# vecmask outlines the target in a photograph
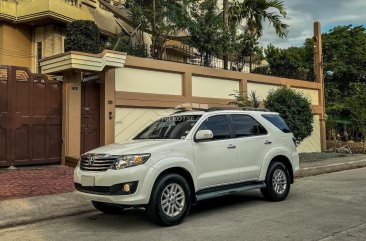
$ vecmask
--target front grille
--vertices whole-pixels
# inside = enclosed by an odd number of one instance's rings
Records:
[[[111,186],[83,186],[79,183],[74,183],[75,187],[76,190],[82,192],[93,194],[106,195],[126,195],[133,194],[136,192],[138,185],[138,181],[134,181],[132,182],[131,182],[115,184]],[[127,184],[130,186],[130,190],[127,192],[124,191],[124,185]]]
[[[109,169],[110,167],[115,161],[117,157],[115,156],[106,155],[90,154],[86,154],[81,156],[80,163],[80,169],[84,171],[105,171]]]
[[[77,183],[75,183],[75,189],[79,191],[93,194],[97,194],[108,195],[110,192],[110,187],[106,186],[82,186],[81,184]]]

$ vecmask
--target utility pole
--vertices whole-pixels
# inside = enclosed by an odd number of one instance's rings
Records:
[[[320,124],[321,152],[326,151],[326,120],[325,109],[324,82],[323,65],[322,42],[321,27],[320,22],[314,22],[314,38],[313,36],[314,42],[314,71],[315,81],[319,83],[321,87],[321,89],[319,95],[319,104],[321,107]]]

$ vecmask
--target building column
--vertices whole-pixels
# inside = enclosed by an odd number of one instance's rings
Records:
[[[321,27],[320,22],[314,22],[314,71],[315,81],[319,83],[321,87],[320,91],[319,92],[319,105],[321,106],[320,125],[321,150],[322,152],[326,151],[326,126],[325,105],[324,88],[325,88],[324,84],[323,63],[322,44]]]
[[[63,105],[62,136],[63,140],[62,153],[62,164],[74,163],[79,159],[80,153],[80,135],[81,113],[81,71],[69,70],[63,73]]]
[[[101,110],[100,113],[100,134],[101,138],[100,140],[100,144],[103,145],[111,144],[115,142],[115,68],[109,68],[102,72],[101,78],[104,80],[100,87],[100,94],[101,98],[100,105]]]

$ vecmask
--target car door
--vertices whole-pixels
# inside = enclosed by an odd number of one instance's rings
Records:
[[[211,140],[199,142],[195,141],[193,144],[197,178],[197,182],[199,189],[201,189],[212,186],[216,186],[236,182],[238,181],[238,173],[237,150],[233,144],[233,139],[231,139],[232,133],[229,126],[229,121],[227,115],[217,115],[206,118],[197,130],[211,130],[213,133],[213,139]]]
[[[266,154],[272,145],[271,141],[270,136],[265,128],[256,120],[252,117],[248,115],[244,114],[231,114],[230,117],[234,134],[235,134],[235,138],[232,143],[237,146],[238,154],[239,181],[257,180],[259,176],[261,169],[262,162]]]

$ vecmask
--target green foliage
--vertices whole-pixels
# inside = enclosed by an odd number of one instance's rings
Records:
[[[234,42],[234,48],[233,52],[236,65],[238,66],[238,71],[242,71],[246,63],[251,63],[252,58],[255,56],[258,58],[258,56],[261,58],[262,53],[262,49],[263,48],[259,47],[259,43],[257,38],[252,36],[247,32],[244,33],[237,36]]]
[[[366,130],[366,83],[353,83],[350,85],[350,89],[352,93],[352,95],[347,96],[345,99],[345,104],[349,110],[351,119],[353,123],[353,126],[357,128],[358,130],[359,131],[363,133],[364,138],[365,138]]]
[[[250,71],[252,72],[252,68],[253,56],[261,56],[262,51],[258,46],[258,39],[262,36],[265,22],[267,22],[274,27],[277,35],[282,38],[287,36],[289,27],[287,24],[283,23],[282,19],[286,17],[287,13],[283,2],[279,0],[234,0],[232,3],[229,11],[230,15],[230,20],[231,26],[237,26],[246,23],[242,28],[244,29],[244,33],[238,38],[234,53],[240,71],[244,62],[249,62]]]
[[[312,133],[313,129],[312,122],[313,124],[313,117],[311,109],[311,102],[301,93],[284,86],[274,90],[270,91],[265,101],[265,107],[271,111],[278,112],[281,116],[286,122],[292,131],[294,135],[297,140],[302,141]]]
[[[229,95],[232,96],[236,99],[228,104],[230,105],[234,105],[240,107],[245,107],[252,106],[252,102],[249,100],[247,96],[242,95],[239,91],[235,91],[235,93]]]
[[[313,79],[312,60],[310,61],[304,57],[306,54],[304,47],[291,47],[287,49],[282,49],[275,47],[272,45],[268,45],[264,50],[265,55],[267,60],[269,64],[269,68],[261,68],[253,71],[256,73],[266,74],[275,76],[305,80],[309,80]]]
[[[251,91],[249,94],[249,99],[247,96],[243,96],[239,91],[235,91],[235,93],[234,94],[230,94],[230,96],[232,96],[236,99],[228,104],[230,105],[234,105],[240,107],[251,107],[258,108],[260,104],[260,101],[255,91]]]
[[[205,66],[210,66],[211,62],[211,57],[214,55],[223,55],[223,49],[229,47],[225,46],[226,41],[230,41],[230,36],[228,32],[224,30],[224,24],[217,4],[217,0],[204,0],[198,4],[198,2],[194,3],[190,9],[190,15],[191,17],[187,25],[189,33],[191,37],[187,42],[190,46],[196,48],[199,53],[201,58],[201,62]]]
[[[178,32],[186,28],[187,21],[189,21],[189,15],[188,13],[189,5],[193,0],[178,0],[174,1],[168,0],[157,0],[153,1],[149,0],[126,0],[125,5],[127,9],[131,11],[131,20],[134,26],[152,34],[152,52],[154,58],[161,59],[166,47],[165,44],[169,36],[173,36]]]
[[[147,57],[148,55],[148,48],[146,44],[142,43],[133,43],[133,42],[129,36],[116,36],[112,37],[109,37],[105,46],[108,49],[112,49],[116,46],[115,51],[125,52],[129,55],[141,57]]]
[[[366,112],[365,107],[365,92],[359,90],[365,90],[364,85],[366,81],[366,29],[362,26],[356,26],[354,27],[350,26],[339,26],[334,28],[327,33],[322,33],[323,47],[323,54],[325,82],[326,112],[329,117],[328,125],[332,118],[341,119],[351,116],[352,120],[352,128],[363,132],[361,127],[364,125],[363,116]],[[304,47],[308,49],[308,55],[312,47],[311,40],[307,40]]]
[[[85,20],[77,20],[68,24],[66,28],[65,51],[78,51],[92,53],[100,53],[101,49],[100,31],[97,25],[93,21]]]
[[[252,104],[254,108],[258,108],[260,104],[260,102],[259,98],[256,93],[255,91],[251,91],[249,94],[249,98],[252,103]]]
[[[325,77],[326,81],[341,83],[343,87],[347,88],[348,85],[353,82],[366,82],[366,31],[365,27],[361,26],[352,27],[352,25],[347,26],[339,26],[332,29],[329,33],[325,33],[322,35],[323,41],[323,53],[325,73],[326,73]]]
[[[264,24],[266,21],[274,27],[276,34],[280,37],[286,37],[288,33],[289,26],[282,22],[282,18],[285,18],[287,14],[283,1],[277,0],[235,0],[233,5],[230,11],[231,18],[239,24],[244,21],[246,24],[246,28],[251,35],[257,38],[262,36],[264,27]]]

